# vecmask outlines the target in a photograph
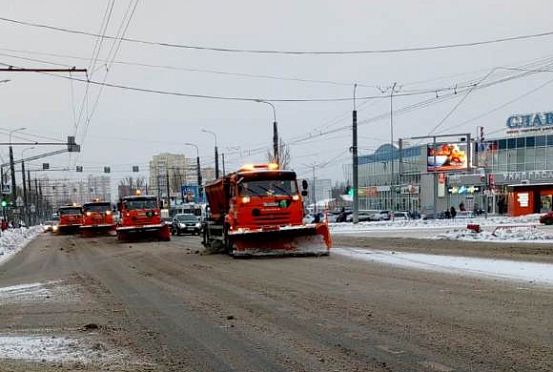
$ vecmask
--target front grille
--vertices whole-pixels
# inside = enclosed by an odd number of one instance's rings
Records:
[[[286,225],[290,223],[290,213],[286,211],[275,211],[273,212],[261,212],[260,215],[253,216],[253,221],[257,226],[272,225]]]

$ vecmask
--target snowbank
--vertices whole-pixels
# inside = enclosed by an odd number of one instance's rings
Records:
[[[381,231],[419,229],[445,229],[457,227],[460,228],[466,228],[466,224],[473,223],[479,224],[483,227],[493,227],[502,225],[517,224],[526,224],[530,225],[539,223],[540,214],[533,214],[516,217],[498,216],[467,218],[460,219],[416,220],[391,221],[371,222],[361,222],[355,225],[351,223],[331,223],[330,228],[332,233],[343,234],[353,234],[374,231]]]
[[[0,239],[0,265],[21,249],[25,246],[33,239],[39,234],[43,231],[41,226],[35,226],[30,228],[25,228],[9,229],[2,232]]]
[[[525,242],[548,243],[553,243],[553,235],[537,229],[531,225],[527,227],[520,227],[504,228],[496,230],[494,234],[493,231],[483,231],[479,233],[476,233],[466,229],[458,229],[439,234],[434,239],[453,240],[476,241],[509,242]]]
[[[444,273],[506,280],[520,282],[534,283],[553,287],[553,264],[518,261],[499,259],[454,256],[436,255],[416,253],[382,251],[357,248],[333,248],[333,254],[340,255],[353,259],[399,267],[428,271],[432,271]]]

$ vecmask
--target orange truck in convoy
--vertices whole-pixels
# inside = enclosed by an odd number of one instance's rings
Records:
[[[100,234],[109,234],[115,230],[115,222],[110,202],[96,200],[92,202],[83,204],[82,208],[83,218],[82,224],[80,227],[80,232],[82,236],[90,236]]]
[[[120,220],[116,227],[117,236],[119,240],[128,240],[146,238],[155,238],[165,241],[169,241],[171,236],[170,231],[170,226],[161,219],[158,197],[145,195],[124,196],[119,203],[118,207],[120,214]]]
[[[82,207],[76,204],[65,206],[59,207],[58,212],[59,218],[59,222],[57,226],[57,233],[61,234],[70,233],[74,233],[78,232],[82,223]]]
[[[272,255],[328,255],[331,244],[331,240],[327,220],[320,223],[307,224],[303,222],[304,215],[303,196],[307,195],[307,182],[303,180],[302,187],[303,191],[299,191],[295,171],[279,169],[277,164],[246,165],[236,172],[224,176],[205,187],[209,208],[209,215],[204,224],[203,245],[216,249],[220,247],[233,256]]]

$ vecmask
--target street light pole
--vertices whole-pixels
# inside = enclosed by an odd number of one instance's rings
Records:
[[[16,182],[15,167],[13,154],[12,139],[12,134],[15,132],[21,131],[26,129],[25,127],[21,127],[21,128],[14,129],[9,131],[9,148],[10,168],[11,172],[12,190],[12,203],[15,203],[17,198],[16,186]]]
[[[196,144],[190,143],[185,143],[185,145],[195,147],[196,151],[196,161],[197,173],[198,193],[198,199],[200,202],[203,201],[203,196],[202,179],[200,163],[199,148]]]
[[[209,130],[203,129],[202,128],[202,132],[207,133],[213,135],[215,142],[215,146],[214,150],[215,154],[215,174],[217,180],[219,177],[219,161],[217,140],[217,136],[215,132]]]
[[[30,225],[28,216],[27,199],[27,191],[25,167],[24,154],[27,150],[30,150],[35,148],[34,146],[22,150],[21,153],[21,168],[22,174],[23,196],[23,207],[22,211],[23,221],[26,222],[27,226]]]
[[[390,209],[395,212],[395,208],[394,201],[395,203],[394,176],[394,141],[393,118],[393,96],[397,83],[395,81],[391,88],[390,97],[390,141],[391,149],[390,147],[391,155],[391,173],[390,182],[391,204],[392,204]]]
[[[273,161],[278,164],[280,165],[279,156],[279,150],[278,127],[276,113],[276,108],[271,102],[259,99],[255,102],[262,103],[266,104],[272,107],[273,113]]]

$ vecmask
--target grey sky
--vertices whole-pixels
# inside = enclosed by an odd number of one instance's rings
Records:
[[[155,1],[141,0],[125,36],[147,40],[232,48],[300,50],[347,50],[404,48],[485,40],[503,37],[552,31],[551,17],[553,4],[549,1],[287,1]],[[465,48],[392,54],[325,56],[262,55],[221,53],[147,46],[123,42],[116,59],[150,64],[350,83],[343,85],[286,81],[120,65],[113,65],[107,78],[109,82],[153,89],[216,95],[273,98],[326,98],[351,96],[353,83],[385,87],[397,81],[401,88],[399,93],[448,87],[482,77],[497,66],[518,66],[539,60],[544,65],[552,54],[550,37]],[[182,146],[185,141],[197,143],[206,162],[212,160],[213,137],[201,132],[201,128],[217,131],[220,150],[227,153],[227,169],[231,170],[248,161],[265,161],[265,152],[247,155],[250,148],[271,147],[271,108],[260,103],[207,100],[165,96],[105,88],[90,124],[81,155],[71,161],[100,174],[100,167],[111,165],[113,183],[126,175],[132,164],[139,164],[145,174],[147,161],[158,152],[184,152],[194,157],[194,149]],[[0,128],[27,127],[30,133],[60,138],[74,133],[73,110],[78,110],[86,85],[59,78],[27,73],[0,73],[0,79],[11,79],[10,83],[0,84]],[[553,73],[539,73],[471,93],[443,125],[442,130],[473,131],[476,125],[484,125],[488,132],[501,129],[509,114],[552,110],[553,83],[531,95],[478,120],[458,125],[552,79]],[[87,61],[9,51],[13,49],[91,58],[96,38],[40,29],[0,22],[0,62],[27,67],[48,65],[12,58],[1,54],[20,55],[78,67],[87,67]],[[28,1],[2,0],[0,16],[98,33],[107,1]],[[304,137],[310,132],[347,126],[351,120],[352,102],[276,103],[280,134],[286,140]],[[318,176],[342,179],[341,163],[347,162],[351,134],[348,129],[292,145],[293,166],[301,176],[311,174],[302,164],[336,159],[332,164],[318,171]],[[464,95],[460,93],[457,98],[395,117],[395,137],[425,134],[440,121]],[[389,141],[389,122],[387,118],[360,125],[360,153],[370,152],[383,141]],[[358,103],[360,122],[389,110],[389,99]],[[116,1],[107,34],[115,35],[129,1]],[[427,95],[394,98],[394,107],[399,108],[436,96],[431,93]],[[50,159],[52,166],[70,165],[68,154]],[[381,91],[370,87],[358,87],[358,96],[378,95]],[[99,62],[92,78],[102,81],[105,71]],[[105,40],[99,58],[105,58],[113,42]],[[496,71],[488,80],[519,73]],[[91,102],[100,88],[90,87]],[[77,143],[83,143],[83,129],[78,132]]]

